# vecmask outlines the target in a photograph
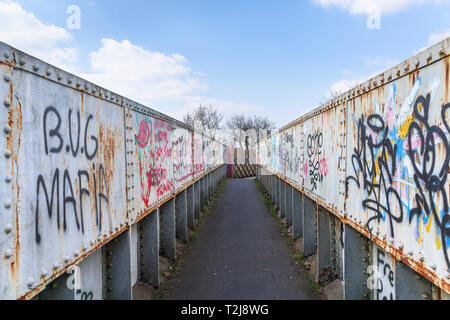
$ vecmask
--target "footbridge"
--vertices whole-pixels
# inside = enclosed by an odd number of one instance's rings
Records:
[[[254,145],[256,178],[226,179],[227,172],[244,168],[230,162],[233,147],[181,122],[35,58],[0,42],[0,152],[0,299],[66,299],[70,300],[141,299],[415,299],[440,300],[450,298],[450,214],[449,210],[450,114],[450,38],[360,85],[294,121]],[[174,267],[179,272],[168,291],[162,287]],[[179,271],[177,262],[184,259],[184,266]]]

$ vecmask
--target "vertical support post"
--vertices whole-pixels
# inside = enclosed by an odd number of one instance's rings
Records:
[[[194,184],[193,184],[187,188],[187,196],[186,194],[187,200],[187,214],[188,226],[189,228],[194,229],[196,224],[195,223],[195,195]]]
[[[263,183],[266,194],[268,194],[268,183],[266,171],[261,169],[262,168],[259,168],[260,178],[261,179],[263,180]]]
[[[214,171],[211,171],[210,176],[210,198],[212,198],[214,193]]]
[[[211,200],[212,196],[212,175],[210,172],[208,175],[208,204]]]
[[[210,202],[211,195],[210,174],[208,174],[206,180],[207,184],[205,185],[207,186],[206,193],[207,198],[206,203],[209,204]]]
[[[315,203],[309,198],[305,196],[304,199],[304,205],[303,224],[302,222],[303,230],[303,251],[306,257],[312,255],[316,252],[316,241],[317,235],[316,237],[317,229],[317,216]]]
[[[131,300],[132,296],[131,269],[131,230],[127,230],[115,238],[104,247],[103,247],[106,263],[106,268],[104,284],[106,283],[104,297],[107,300]]]
[[[148,284],[155,288],[159,288],[160,282],[159,254],[160,250],[160,224],[159,226],[160,219],[159,214],[160,216],[159,208],[138,223],[139,245],[138,249],[139,255],[139,269],[140,281]]]
[[[287,184],[286,185],[286,223],[288,226],[292,225],[292,220],[293,220],[292,216],[293,208],[293,188],[291,185]]]
[[[209,202],[209,174],[207,174],[206,176],[205,174],[204,180],[205,196],[205,206],[207,206]]]
[[[344,300],[359,300],[368,299],[369,295],[367,284],[367,277],[366,273],[369,262],[369,253],[367,240],[363,236],[350,226],[344,225],[344,236]]]
[[[293,212],[292,216],[293,230],[293,239],[296,240],[302,237],[303,235],[303,223],[302,225],[303,219],[303,196],[301,192],[295,189],[293,189]]]
[[[204,206],[207,206],[209,202],[208,193],[208,180],[207,175],[206,175],[203,180],[204,192]]]
[[[202,211],[205,206],[205,181],[204,177],[200,179],[198,183],[199,183],[200,187],[200,211]]]
[[[160,252],[161,256],[165,257],[174,261],[176,260],[176,236],[175,199],[173,198],[160,207]]]
[[[273,175],[269,176],[271,177],[271,190],[270,194],[272,202],[273,205],[275,202],[275,196],[276,192],[275,183],[275,176]]]
[[[217,184],[218,179],[217,175],[218,169],[216,169],[213,173],[213,196],[217,190],[218,182]]]
[[[266,178],[267,176],[268,191],[268,193],[271,197],[272,195],[272,181],[271,176],[268,172]]]
[[[282,180],[280,180],[280,216],[281,218],[285,217],[286,213],[286,183]]]
[[[176,238],[183,242],[187,243],[188,236],[188,232],[187,227],[188,229],[187,216],[188,212],[187,211],[187,192],[185,189],[176,196],[175,202],[176,228]]]
[[[138,236],[139,238],[138,231],[138,226],[139,225],[135,224],[130,227],[130,263],[131,265],[130,268],[131,286],[132,290],[134,286],[138,281],[138,274],[139,270],[138,261],[138,247],[139,241]],[[132,291],[132,299],[133,297],[133,289]]]
[[[200,219],[201,205],[201,182],[200,180],[194,183],[194,215],[196,220],[198,221],[199,217]]]
[[[209,205],[211,198],[211,176],[210,172],[207,176],[207,202]]]
[[[276,184],[275,201],[275,205],[277,210],[280,210],[280,203],[281,205],[280,196],[280,184],[281,180],[276,176]]]
[[[432,284],[418,274],[412,269],[400,261],[395,261],[395,291],[397,300],[432,300]]]
[[[331,225],[329,220],[330,216],[324,209],[320,208],[318,212],[318,228],[317,261],[317,273],[316,278],[322,283],[330,279],[332,275],[331,256]]]
[[[216,173],[216,191],[218,190],[221,180],[220,172],[221,168],[219,168]]]

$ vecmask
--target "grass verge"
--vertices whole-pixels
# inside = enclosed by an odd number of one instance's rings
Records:
[[[282,219],[278,216],[276,207],[274,206],[270,197],[265,191],[261,183],[258,179],[255,179],[256,184],[258,189],[264,198],[266,207],[268,208],[273,218],[276,219],[279,224],[281,232],[286,240],[286,241],[292,248],[294,252],[293,255],[296,264],[301,266],[308,278],[310,286],[314,293],[319,296],[322,294],[322,285],[315,281],[313,277],[310,274],[307,269],[306,262],[303,252],[296,248],[295,243],[293,239],[290,235],[285,223],[284,223]]]

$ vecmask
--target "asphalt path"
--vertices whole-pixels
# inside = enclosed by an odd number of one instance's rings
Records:
[[[304,272],[295,262],[293,255],[293,251],[284,238],[277,222],[271,215],[265,204],[264,197],[260,194],[254,179],[229,179],[220,196],[211,208],[211,212],[193,244],[190,252],[186,255],[184,265],[177,277],[171,280],[168,290],[162,294],[161,299],[175,300],[316,300],[321,298],[315,295]]]

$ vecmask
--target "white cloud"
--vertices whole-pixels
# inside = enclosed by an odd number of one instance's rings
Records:
[[[101,48],[90,54],[90,66],[91,72],[80,75],[97,84],[149,106],[162,111],[175,118],[181,120],[187,111],[192,110],[200,105],[212,105],[225,115],[235,113],[247,113],[254,114],[261,110],[260,107],[250,104],[206,97],[200,93],[206,91],[207,85],[194,77],[194,73],[188,66],[189,62],[185,57],[178,54],[167,55],[162,53],[149,51],[137,46],[126,40],[119,42],[112,39],[103,39]]]
[[[72,67],[77,59],[77,50],[67,44],[73,40],[73,36],[65,29],[54,25],[47,25],[43,23],[33,14],[24,10],[18,3],[7,0],[8,1],[0,1],[0,40],[27,53],[52,64],[58,67],[72,70]]]
[[[368,79],[359,78],[361,79],[341,79],[332,84],[326,94],[326,99],[331,99],[343,93],[344,93],[357,85],[363,82]]]
[[[191,96],[186,98],[184,107],[181,108],[171,113],[170,115],[178,119],[182,119],[187,111],[191,111],[200,105],[213,105],[221,113],[226,117],[236,114],[257,115],[262,115],[262,107],[256,105],[240,102],[219,99],[211,98],[200,96]]]
[[[76,74],[92,82],[122,95],[168,114],[181,120],[186,112],[202,104],[207,105],[211,104],[217,107],[219,111],[225,114],[236,113],[256,113],[262,108],[250,104],[206,97],[202,94],[207,88],[207,84],[197,78],[205,78],[201,73],[192,71],[186,58],[179,54],[167,54],[146,50],[126,40],[120,42],[113,39],[102,39],[99,49],[89,54],[89,66],[78,65],[77,50],[69,44],[75,39],[66,29],[53,25],[46,25],[36,17],[33,13],[25,11],[18,3],[8,0],[0,0],[0,40],[16,48],[56,66]],[[86,72],[82,73],[78,72],[82,66]]]
[[[349,79],[345,78],[340,79],[332,84],[328,90],[325,95],[325,100],[330,100],[338,95],[342,94],[359,85],[380,74],[400,63],[398,62],[400,61],[383,59],[379,58],[380,59],[376,59],[377,63],[365,63],[369,66],[379,65],[383,65],[383,68],[381,68],[376,71],[358,78]],[[368,57],[363,57],[363,61],[367,62],[366,61]],[[367,60],[372,61],[372,59],[370,58]]]
[[[81,75],[85,78],[97,84],[133,99],[147,103],[162,100],[171,100],[180,101],[197,91],[205,89],[207,85],[191,77],[191,70],[188,66],[188,60],[179,54],[167,55],[162,53],[149,51],[137,46],[125,39],[121,42],[111,39],[102,39],[102,47],[96,51],[90,54],[90,64],[91,72]]]
[[[449,37],[450,37],[450,29],[437,33],[433,33],[429,35],[427,41],[427,45],[419,49],[414,51],[414,55],[415,55],[427,49],[432,46]]]
[[[322,104],[329,100],[330,100],[337,97],[338,96],[363,83],[375,76],[379,74],[379,72],[375,73],[358,78],[350,79],[343,78],[333,83],[329,88],[325,95],[324,101],[321,101]]]
[[[439,33],[433,33],[429,35],[427,42],[428,46],[432,46],[436,44],[445,39],[450,37],[450,29],[449,29]]]
[[[413,5],[420,5],[428,3],[439,4],[439,3],[448,2],[448,0],[312,0],[314,4],[318,5],[325,8],[332,7],[339,7],[342,9],[347,11],[351,14],[368,14],[372,8],[379,8],[383,14],[389,14],[398,12],[404,10]]]

